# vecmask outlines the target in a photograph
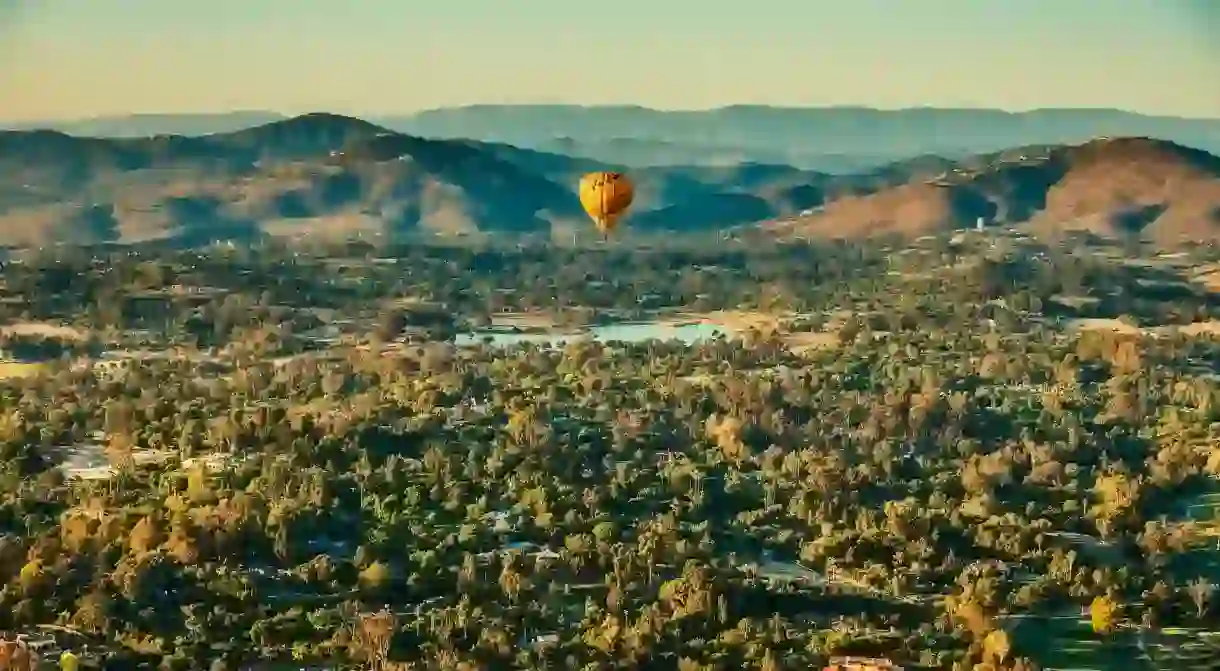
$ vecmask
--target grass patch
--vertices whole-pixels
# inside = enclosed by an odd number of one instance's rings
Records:
[[[8,362],[0,362],[0,380],[5,379],[19,379],[33,377],[43,373],[47,370],[46,364],[38,363]]]
[[[86,335],[82,330],[73,327],[43,322],[19,322],[0,327],[0,333],[9,336],[41,337],[51,339],[58,339],[79,341],[85,339]]]
[[[1159,668],[1199,668],[1197,663],[1213,654],[1217,643],[1212,632],[1191,628],[1167,628],[1159,630],[1142,631],[1134,627],[1124,626],[1108,634],[1095,633],[1088,618],[1072,616],[1032,616],[1022,619],[1015,629],[1018,645],[1046,671],[1106,671],[1140,668]]]

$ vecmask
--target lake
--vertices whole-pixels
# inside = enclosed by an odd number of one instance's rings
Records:
[[[711,324],[699,323],[675,324],[651,322],[624,322],[585,328],[576,332],[556,333],[518,333],[495,330],[478,330],[457,335],[455,341],[457,345],[471,345],[488,342],[493,346],[509,346],[522,343],[535,343],[556,346],[579,340],[596,340],[602,342],[619,341],[633,343],[655,340],[676,340],[689,344],[722,336],[731,336],[731,331]]]

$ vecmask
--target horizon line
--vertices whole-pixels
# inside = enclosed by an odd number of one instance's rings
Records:
[[[1199,116],[1184,114],[1151,113],[1117,107],[1087,107],[1079,106],[1014,108],[975,106],[940,106],[936,105],[880,106],[861,104],[803,105],[784,105],[760,103],[734,103],[705,107],[659,107],[630,103],[611,103],[593,104],[548,102],[500,103],[486,102],[423,108],[411,111],[360,112],[350,111],[331,111],[319,109],[296,111],[253,108],[234,108],[225,110],[175,111],[135,111],[123,113],[109,113],[77,117],[0,119],[0,124],[13,124],[23,126],[34,124],[68,124],[155,117],[216,116],[250,114],[277,115],[288,119],[313,114],[331,114],[361,119],[380,119],[392,117],[414,117],[437,112],[499,108],[570,108],[588,110],[628,110],[658,113],[711,113],[738,110],[808,111],[829,110],[891,113],[915,111],[997,113],[1015,116],[1051,112],[1116,113],[1149,118],[1194,121],[1220,121],[1220,116]]]

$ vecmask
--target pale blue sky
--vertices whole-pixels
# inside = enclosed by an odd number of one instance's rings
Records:
[[[473,103],[569,102],[591,104],[624,103],[663,108],[697,108],[735,104],[1001,107],[1113,107],[1156,113],[1220,117],[1220,0],[735,0],[625,0],[594,2],[561,0],[0,0],[0,119],[55,119],[138,112],[203,112],[234,109],[380,114]]]

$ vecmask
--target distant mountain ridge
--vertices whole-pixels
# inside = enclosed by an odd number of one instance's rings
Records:
[[[29,122],[0,125],[0,130],[53,130],[81,137],[101,137],[112,138],[149,137],[159,135],[175,135],[196,136],[232,132],[290,118],[277,112],[248,110],[217,113],[167,114],[138,114],[96,117],[67,121]]]
[[[590,229],[574,191],[580,175],[589,170],[625,168],[621,165],[481,140],[428,138],[397,132],[377,122],[317,112],[226,133],[115,138],[78,137],[53,130],[0,132],[0,245],[156,241],[189,247],[220,239],[248,242],[270,236],[377,234],[391,236],[416,232],[563,235]],[[626,231],[710,231],[755,224],[776,236],[859,238],[877,234],[917,235],[974,226],[980,218],[988,225],[1082,228],[1106,235],[1203,240],[1220,239],[1220,159],[1206,152],[1154,138],[1114,138],[1073,145],[1024,146],[955,160],[926,154],[844,176],[777,163],[627,167],[637,184],[637,199],[626,222]]]
[[[654,165],[727,165],[739,163],[783,164],[805,169],[842,174],[861,172],[915,156],[932,155],[953,159],[1020,146],[1082,143],[1096,137],[1151,137],[1220,154],[1220,119],[1194,119],[1148,115],[1108,109],[1050,109],[1021,112],[981,109],[922,108],[883,110],[864,107],[793,108],[743,105],[704,110],[657,110],[635,106],[515,105],[477,105],[430,110],[414,114],[370,116],[369,121],[390,130],[423,137],[475,139],[635,167]],[[237,112],[217,115],[148,115],[48,125],[52,128],[79,135],[144,136],[169,133],[191,135],[231,131],[284,118],[272,112]]]

